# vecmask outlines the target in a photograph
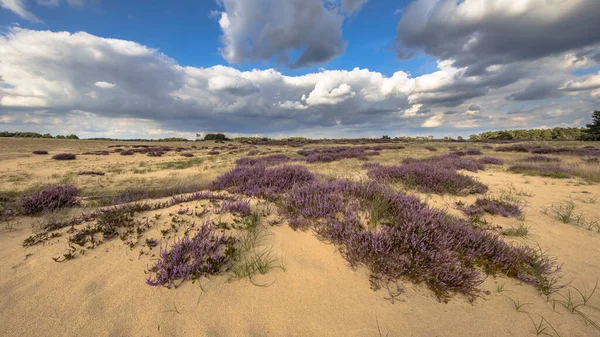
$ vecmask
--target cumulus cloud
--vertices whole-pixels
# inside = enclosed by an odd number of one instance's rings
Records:
[[[600,71],[599,73],[586,79],[582,81],[570,81],[563,86],[560,90],[569,91],[582,91],[596,89],[600,88]]]
[[[350,127],[367,123],[380,126],[399,119],[398,111],[408,105],[407,98],[412,81],[407,74],[400,71],[389,77],[364,69],[355,69],[348,71],[323,71],[300,76],[286,76],[273,69],[244,71],[224,66],[216,66],[208,68],[184,67],[157,51],[130,41],[102,38],[81,32],[77,33],[38,31],[14,28],[0,38],[0,74],[7,85],[0,87],[0,116],[27,110],[44,108],[45,113],[59,115],[64,111],[85,111],[106,118],[139,118],[156,121],[162,124],[162,129],[186,129],[191,131],[232,130],[251,133],[263,133],[320,127],[337,126],[342,108],[344,126]]]
[[[596,46],[600,43],[600,21],[597,16],[600,11],[600,0],[571,0],[565,1],[531,0],[415,0],[406,7],[397,28],[396,42],[398,58],[409,58],[417,51],[423,51],[442,60],[450,60],[454,66],[459,68],[468,67],[470,74],[485,73],[489,66],[539,58],[585,47]]]
[[[335,1],[309,0],[222,0],[223,11],[220,15],[219,24],[223,34],[221,38],[222,43],[221,54],[227,62],[238,65],[248,61],[274,60],[280,64],[293,68],[298,68],[317,65],[328,61],[343,53],[347,43],[342,38],[342,24],[344,20],[344,14],[356,13],[368,0],[342,0],[340,5]]]
[[[443,124],[443,120],[444,114],[437,114],[427,119],[421,126],[425,128],[432,128],[441,126]]]
[[[465,69],[455,67],[447,61],[439,62],[437,71],[415,78],[400,70],[390,76],[366,69],[338,70],[324,70],[297,76],[287,76],[274,69],[243,71],[227,66],[215,66],[207,68],[183,66],[160,52],[134,42],[100,37],[85,33],[52,32],[13,28],[0,35],[0,120],[5,129],[42,131],[67,130],[88,137],[101,136],[134,138],[183,134],[192,136],[197,132],[230,132],[234,134],[299,135],[322,137],[352,137],[402,133],[423,134],[424,127],[432,134],[441,136],[514,126],[557,125],[589,117],[589,112],[599,108],[595,94],[595,75],[574,76],[572,71],[590,63],[570,61],[575,57],[572,53],[492,68],[486,75],[464,76]],[[549,104],[536,106],[527,114],[516,114],[507,118],[506,111],[522,111],[515,100],[507,101],[505,97],[524,91],[538,78],[542,81],[548,80],[570,90],[561,101],[552,103],[552,109],[561,112],[546,116]]]

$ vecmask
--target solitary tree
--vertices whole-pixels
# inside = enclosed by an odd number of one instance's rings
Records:
[[[592,113],[592,123],[586,125],[587,129],[588,137],[592,140],[599,140],[600,138],[600,111],[598,110],[597,110]]]

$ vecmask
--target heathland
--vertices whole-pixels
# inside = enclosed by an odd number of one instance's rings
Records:
[[[68,139],[0,138],[0,330],[4,336],[54,335],[69,336],[191,336],[593,336],[600,335],[600,243],[600,143],[571,141],[508,142],[504,143],[382,140],[296,141],[272,141],[124,142]]]

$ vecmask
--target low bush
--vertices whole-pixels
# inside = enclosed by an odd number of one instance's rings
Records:
[[[57,154],[52,157],[52,159],[57,160],[74,160],[76,159],[76,155],[75,154],[65,153],[60,153],[62,154]]]
[[[291,165],[268,169],[263,166],[238,166],[218,177],[212,184],[212,189],[217,190],[228,190],[235,193],[239,193],[253,196],[255,195],[268,197],[275,193],[279,193],[283,191],[291,189],[294,185],[309,182],[315,179],[314,175],[304,166],[295,166]]]
[[[463,152],[467,155],[483,155],[483,153],[480,149],[474,148],[470,148],[466,150]]]
[[[39,150],[32,151],[32,154],[41,155],[47,155],[48,153],[48,151],[40,150]]]
[[[230,269],[235,251],[235,238],[222,234],[217,234],[210,225],[207,221],[191,239],[186,236],[179,240],[169,247],[161,247],[160,253],[157,261],[153,266],[148,269],[148,275],[147,284],[154,286],[177,287],[176,281],[194,280],[204,276],[215,275],[226,271]]]
[[[104,172],[98,171],[81,171],[77,174],[80,175],[85,175],[100,176],[104,176],[105,174]]]
[[[367,174],[371,179],[384,182],[400,182],[410,188],[414,188],[427,193],[445,193],[457,195],[462,195],[482,193],[487,192],[487,186],[471,177],[461,174],[438,163],[414,162],[397,166],[381,166],[370,169]]]
[[[536,156],[530,156],[523,159],[522,160],[522,161],[527,162],[558,162],[562,161],[558,158],[549,157],[545,156],[538,155]]]
[[[518,216],[522,214],[522,210],[520,206],[505,200],[496,199],[489,197],[485,197],[481,198],[477,198],[475,203],[467,207],[462,207],[461,209],[466,216],[473,217],[483,215],[484,213],[488,213],[492,215],[500,215],[506,217],[514,217]]]
[[[60,185],[58,186],[50,186],[39,191],[21,196],[17,202],[19,213],[26,216],[39,214],[43,212],[53,211],[58,209],[70,207],[77,205],[77,197],[79,193],[78,189],[72,185]]]
[[[280,164],[288,162],[291,160],[288,156],[281,154],[274,155],[254,158],[245,157],[239,158],[235,163],[239,166],[250,166],[259,165],[268,166]]]
[[[482,164],[501,165],[505,164],[504,163],[504,161],[498,158],[492,157],[482,157],[478,159],[478,162]]]

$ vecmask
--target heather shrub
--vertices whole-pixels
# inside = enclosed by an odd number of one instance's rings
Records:
[[[244,157],[237,159],[235,163],[238,166],[250,166],[259,165],[268,166],[280,164],[285,163],[290,161],[290,158],[288,156],[281,154],[274,155],[254,158]]]
[[[216,212],[218,213],[222,213],[226,211],[233,213],[237,213],[243,217],[248,216],[252,213],[251,207],[249,202],[244,200],[224,200],[222,205],[220,207]]]
[[[487,145],[482,146],[483,149],[493,149],[493,146]]]
[[[151,151],[147,153],[147,156],[150,157],[160,157],[166,153],[163,151]]]
[[[337,180],[329,182],[314,182],[294,188],[282,196],[282,214],[288,218],[292,227],[305,229],[310,227],[319,238],[334,243],[352,267],[365,266],[369,269],[372,287],[378,289],[400,279],[407,279],[417,283],[425,283],[439,299],[444,301],[454,294],[462,294],[472,299],[480,292],[477,287],[483,280],[480,270],[491,275],[501,273],[536,286],[544,292],[550,292],[548,278],[556,269],[556,265],[547,258],[524,246],[515,247],[500,240],[496,234],[479,229],[456,217],[449,215],[441,210],[431,208],[417,198],[400,193],[372,182],[365,183]],[[363,224],[362,217],[373,218],[373,203],[379,205],[376,210],[378,230],[371,230]]]
[[[483,153],[480,149],[474,148],[470,148],[466,150],[463,152],[467,155],[482,155]]]
[[[534,175],[547,177],[558,178],[568,178],[572,177],[571,171],[565,168],[559,166],[551,165],[532,165],[522,164],[520,165],[514,165],[509,168],[509,171],[528,175]]]
[[[462,195],[482,193],[487,192],[487,186],[471,177],[461,174],[438,163],[413,162],[399,166],[381,166],[370,169],[367,174],[370,178],[377,181],[390,182],[400,182],[410,188],[414,188],[423,192],[440,193],[445,193],[457,195]]]
[[[426,147],[424,148],[430,151],[430,152],[434,152],[438,151],[437,148],[433,147]]]
[[[369,152],[368,150],[374,150],[370,147],[365,146],[343,147],[323,147],[312,149],[303,149],[296,152],[306,158],[306,162],[310,163],[321,162],[332,162],[351,158],[366,159],[370,156],[380,155],[380,153],[376,151]]]
[[[444,167],[450,169],[458,170],[462,169],[474,172],[485,169],[484,165],[481,164],[474,160],[470,158],[462,158],[454,154],[449,154],[447,155],[434,156],[421,159],[409,158],[404,159],[403,162],[405,164],[420,163],[428,165],[435,165],[440,167]]]
[[[518,216],[522,214],[522,210],[520,206],[505,200],[496,199],[489,197],[484,197],[482,198],[477,198],[476,202],[472,205],[465,207],[460,208],[464,214],[470,217],[474,217],[488,213],[492,215],[500,215],[506,217],[513,217]]]
[[[77,173],[79,174],[77,175],[89,175],[96,176],[94,175],[100,176],[104,176],[105,174],[104,172],[98,171],[81,171]]]
[[[34,154],[39,155],[44,155],[48,154],[48,151],[40,150],[36,150],[31,152]]]
[[[134,155],[132,154],[136,153],[132,150],[123,150],[125,151],[120,151],[120,155],[126,156],[130,155]]]
[[[148,275],[147,284],[154,286],[162,285],[168,288],[179,286],[174,282],[180,280],[180,285],[183,281],[190,280],[194,280],[204,276],[216,275],[229,270],[233,261],[233,257],[235,252],[235,238],[222,234],[217,234],[207,221],[191,239],[186,236],[179,240],[177,240],[169,247],[161,247],[158,260],[153,266],[148,269]]]
[[[74,160],[76,159],[76,155],[75,154],[65,153],[60,153],[62,154],[57,154],[52,157],[52,159],[57,160]]]
[[[538,155],[536,156],[530,156],[523,159],[522,160],[522,161],[529,162],[558,162],[562,161],[558,158],[549,157],[545,156]]]
[[[219,155],[220,153],[221,152],[214,150],[212,150],[206,153],[209,155]]]
[[[194,154],[190,153],[181,153],[180,155],[184,157],[189,157],[187,158],[194,157]]]
[[[269,197],[274,193],[279,193],[290,189],[297,184],[309,183],[315,179],[314,175],[308,171],[307,167],[291,165],[268,169],[263,166],[257,165],[255,166],[238,166],[216,178],[212,185],[212,189],[223,190],[225,189],[235,193],[239,193],[247,195],[256,195]]]
[[[74,206],[78,204],[77,200],[78,190],[74,185],[62,185],[60,186],[50,186],[39,191],[21,196],[17,202],[17,206],[21,214],[27,216]]]
[[[109,151],[90,151],[92,152],[87,152],[81,153],[84,155],[108,155],[110,154]]]
[[[503,165],[504,163],[504,161],[498,158],[492,157],[482,157],[478,159],[478,162],[482,164]]]
[[[466,155],[466,153],[462,151],[458,150],[460,151],[455,151],[450,154],[452,154],[456,156],[462,157]]]
[[[525,152],[523,153],[529,152],[529,150],[526,146],[520,145],[513,145],[511,146],[500,146],[495,148],[495,151],[500,152]]]

